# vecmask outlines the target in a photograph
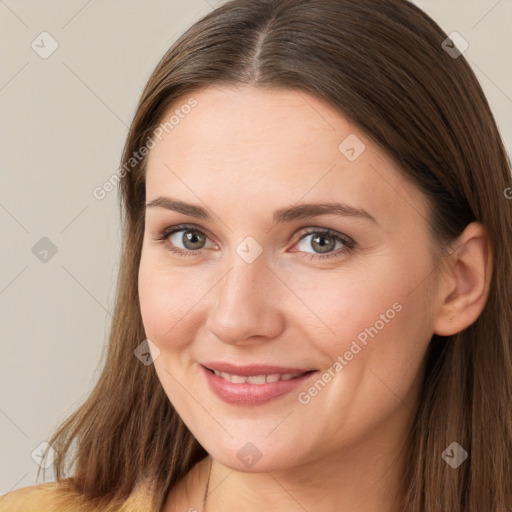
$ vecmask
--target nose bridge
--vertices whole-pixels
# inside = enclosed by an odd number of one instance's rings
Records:
[[[229,267],[227,272],[214,289],[214,300],[208,317],[208,327],[217,337],[226,342],[242,341],[253,336],[275,336],[278,326],[278,312],[275,306],[280,302],[271,298],[275,285],[270,281],[275,281],[275,277],[267,266],[267,262],[262,254],[251,261],[235,253],[229,260]]]
[[[230,304],[230,301],[249,300],[254,305],[264,300],[264,292],[267,281],[272,274],[266,265],[266,261],[263,255],[259,256],[252,261],[241,256],[235,252],[229,262],[229,270],[219,284],[217,292],[217,302],[220,306],[224,303]]]

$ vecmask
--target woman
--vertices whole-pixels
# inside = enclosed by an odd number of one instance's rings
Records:
[[[149,510],[158,512],[241,510],[426,512],[505,511],[512,506],[511,324],[512,220],[510,165],[489,106],[470,67],[438,25],[415,6],[403,0],[234,0],[213,11],[188,30],[160,61],[144,90],[125,145],[119,176],[124,232],[116,305],[105,368],[88,400],[57,430],[50,442],[58,454],[55,464],[57,482],[12,491],[1,499],[2,510]],[[70,472],[73,445],[77,464]]]

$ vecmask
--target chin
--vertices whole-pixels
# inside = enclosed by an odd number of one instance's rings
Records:
[[[204,445],[208,452],[213,458],[224,466],[230,468],[231,470],[249,473],[275,472],[294,468],[301,463],[301,457],[293,447],[281,446],[279,451],[276,451],[276,447],[270,442],[247,441],[243,442],[231,439],[229,443],[223,444],[217,443],[210,448],[206,445]]]

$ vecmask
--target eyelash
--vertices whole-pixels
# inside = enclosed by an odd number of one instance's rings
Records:
[[[301,241],[307,236],[314,234],[326,234],[334,237],[345,245],[345,247],[334,252],[330,253],[326,253],[326,255],[310,254],[304,257],[309,260],[324,260],[328,258],[337,257],[350,254],[355,250],[356,244],[352,239],[337,232],[326,228],[320,228],[301,233],[297,243]],[[202,230],[192,225],[184,224],[169,227],[160,232],[155,241],[165,244],[171,235],[181,231],[193,231],[201,234],[208,238],[207,234]],[[173,247],[167,246],[168,250],[181,256],[195,256],[202,255],[203,250],[193,251],[186,251]]]

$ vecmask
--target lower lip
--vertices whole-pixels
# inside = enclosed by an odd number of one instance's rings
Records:
[[[243,406],[252,406],[261,405],[279,397],[289,393],[301,386],[317,372],[309,372],[299,377],[292,379],[263,384],[241,383],[232,383],[216,375],[200,364],[201,369],[205,375],[210,389],[221,399],[228,403]]]

